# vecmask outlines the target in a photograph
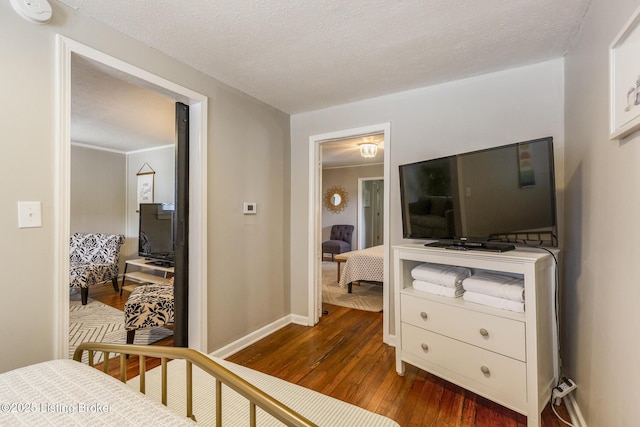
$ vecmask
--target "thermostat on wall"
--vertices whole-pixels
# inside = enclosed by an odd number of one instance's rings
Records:
[[[256,207],[257,207],[255,202],[245,202],[244,204],[244,208],[243,213],[246,214],[256,214]]]

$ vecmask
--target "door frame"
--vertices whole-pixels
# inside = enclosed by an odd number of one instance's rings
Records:
[[[309,136],[309,208],[308,239],[309,243],[308,252],[308,325],[312,326],[318,323],[322,313],[322,251],[321,247],[322,241],[322,163],[321,148],[322,144],[334,140],[352,138],[374,134],[383,134],[384,138],[384,178],[384,194],[389,195],[391,138],[390,131],[390,122]],[[389,337],[390,280],[389,270],[390,258],[389,233],[389,197],[385,197],[384,204],[384,214],[383,237],[384,242],[383,305],[383,342],[388,343]]]
[[[55,180],[55,206],[54,237],[55,241],[54,290],[54,350],[58,358],[68,358],[69,312],[69,263],[70,213],[70,174],[71,58],[73,52],[132,76],[147,83],[155,89],[188,105],[190,109],[189,148],[191,155],[189,164],[190,198],[189,222],[190,226],[189,245],[190,256],[188,270],[191,283],[197,286],[189,286],[189,343],[191,348],[207,352],[207,238],[207,184],[206,180],[207,160],[207,124],[208,98],[203,95],[57,33],[56,76],[56,115]]]
[[[384,188],[384,177],[368,177],[364,178],[358,178],[358,198],[357,213],[358,235],[358,249],[362,249],[366,246],[365,237],[365,233],[361,233],[364,227],[364,214],[363,216],[364,203],[363,188],[364,182],[373,181],[383,181],[383,190]],[[386,194],[382,196],[386,198]],[[383,205],[384,207],[384,200]],[[383,238],[384,241],[384,235]]]

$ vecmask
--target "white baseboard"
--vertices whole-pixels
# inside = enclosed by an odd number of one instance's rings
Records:
[[[569,394],[563,398],[563,401],[571,419],[571,421],[574,427],[587,427],[586,422],[574,397],[573,394]]]
[[[307,318],[300,316],[288,315],[267,325],[215,351],[210,354],[211,356],[221,358],[223,359],[232,355],[282,328],[290,323],[296,323],[297,317],[303,318],[305,323],[298,323],[306,326]]]
[[[310,319],[308,317],[299,315],[292,314],[290,315],[291,319],[291,323],[292,323],[305,326],[314,326],[313,323],[310,323]]]

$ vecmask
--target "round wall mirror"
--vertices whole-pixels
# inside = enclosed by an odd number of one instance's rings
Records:
[[[330,212],[334,213],[338,213],[342,211],[348,204],[348,193],[343,187],[339,186],[333,186],[328,189],[325,193],[324,198],[324,205]]]

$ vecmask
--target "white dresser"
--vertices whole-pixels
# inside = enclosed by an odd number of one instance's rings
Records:
[[[438,248],[428,248],[421,244],[408,244],[394,247],[396,359],[396,370],[400,375],[404,375],[404,364],[409,363],[527,416],[529,427],[541,425],[541,413],[550,398],[557,371],[557,347],[554,308],[555,263],[552,256],[544,250],[524,248],[502,253],[478,251],[463,251]],[[442,297],[414,290],[412,286],[411,269],[423,262],[467,267],[472,269],[515,274],[525,278],[525,314],[518,313],[466,302],[461,298]]]

